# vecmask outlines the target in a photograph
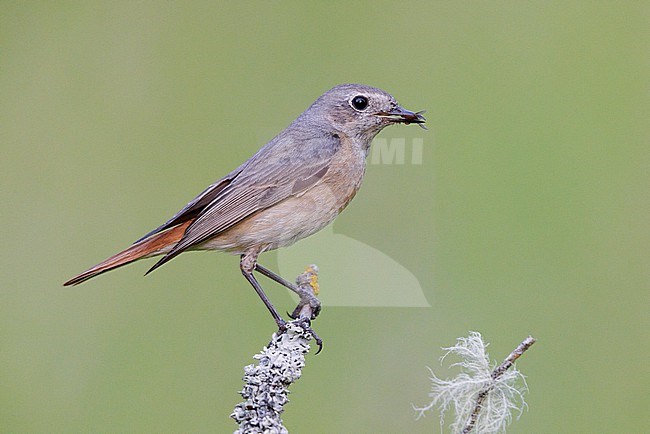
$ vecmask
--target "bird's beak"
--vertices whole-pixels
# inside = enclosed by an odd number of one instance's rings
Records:
[[[377,116],[385,118],[393,122],[398,123],[402,123],[407,125],[413,123],[418,124],[424,128],[424,124],[427,120],[421,115],[426,111],[413,112],[409,111],[398,106],[397,108],[388,112],[380,112],[376,113]]]

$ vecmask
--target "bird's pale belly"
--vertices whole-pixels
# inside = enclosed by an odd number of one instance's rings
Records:
[[[355,195],[361,180],[347,186],[338,186],[338,191],[334,192],[328,183],[319,183],[299,196],[292,196],[271,207],[256,213],[221,234],[197,246],[196,250],[220,250],[240,254],[257,247],[262,251],[266,251],[288,246],[299,240],[315,233],[331,223],[346,206]]]

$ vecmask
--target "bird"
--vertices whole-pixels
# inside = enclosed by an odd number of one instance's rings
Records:
[[[286,323],[269,300],[254,274],[259,273],[296,292],[298,287],[258,263],[260,253],[288,246],[319,231],[333,221],[355,196],[361,185],[365,172],[366,160],[372,140],[385,127],[397,124],[416,124],[424,128],[424,111],[414,112],[402,108],[391,94],[378,88],[360,84],[341,84],[325,92],[286,128],[237,168],[209,186],[167,221],[139,239],[129,247],[66,281],[63,286],[76,285],[96,276],[141,259],[163,256],[145,273],[150,273],[183,252],[197,250],[216,250],[240,256],[240,271],[262,300],[280,329],[286,329]],[[321,306],[316,302],[314,318]]]

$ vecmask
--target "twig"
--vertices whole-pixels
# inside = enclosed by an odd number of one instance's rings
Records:
[[[240,393],[245,400],[236,405],[231,416],[240,426],[235,434],[264,433],[277,434],[288,433],[282,422],[281,415],[288,400],[289,386],[301,376],[301,371],[305,364],[305,355],[310,349],[309,342],[313,337],[319,346],[319,352],[323,342],[311,329],[310,322],[315,310],[320,308],[314,293],[318,290],[317,278],[318,268],[312,264],[295,280],[301,291],[301,300],[293,315],[298,318],[287,323],[285,332],[273,334],[271,342],[253,357],[259,361],[257,365],[251,364],[244,368],[244,377],[245,385]]]
[[[535,338],[529,336],[521,343],[517,347],[502,363],[493,370],[491,377],[493,381],[497,380],[500,376],[512,366],[516,360],[536,342]],[[490,392],[494,387],[494,383],[492,383],[480,392],[477,397],[475,406],[470,416],[470,419],[461,434],[467,434],[472,431],[477,421],[484,402]]]

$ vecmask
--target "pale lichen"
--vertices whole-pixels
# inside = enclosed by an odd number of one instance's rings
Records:
[[[305,363],[305,354],[310,350],[309,341],[313,338],[310,329],[301,324],[302,319],[287,323],[287,330],[282,333],[275,333],[269,345],[253,357],[259,362],[244,367],[244,378],[245,384],[241,392],[244,401],[236,405],[231,416],[239,425],[239,429],[234,432],[240,434],[258,433],[273,434],[289,433],[282,423],[281,415],[288,400],[288,387],[300,377]]]
[[[450,355],[458,356],[460,360],[449,367],[460,367],[460,373],[454,378],[445,380],[441,379],[429,368],[431,375],[432,389],[429,395],[432,399],[428,405],[414,408],[418,413],[418,418],[424,416],[427,411],[437,408],[440,413],[441,431],[445,423],[445,415],[453,406],[454,420],[450,427],[453,433],[466,433],[474,429],[476,433],[487,434],[503,433],[508,424],[512,421],[512,414],[515,410],[520,415],[527,406],[522,395],[528,391],[524,376],[516,369],[509,369],[514,361],[535,341],[532,337],[527,338],[501,365],[492,364],[486,351],[487,346],[478,332],[470,332],[469,337],[458,338],[455,346],[443,348],[447,352],[441,359],[441,363]]]

